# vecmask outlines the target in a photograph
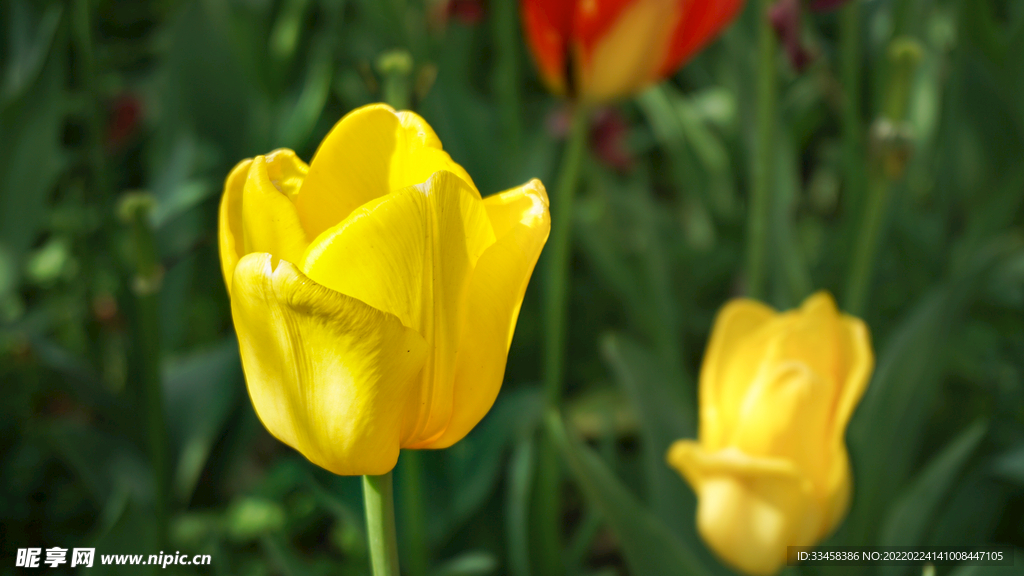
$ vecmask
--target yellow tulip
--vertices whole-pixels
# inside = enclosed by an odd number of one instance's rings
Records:
[[[699,441],[680,440],[671,445],[666,459],[692,486],[698,498],[697,525],[702,538],[724,562],[750,575],[775,574],[785,561],[788,546],[812,546],[831,532],[845,515],[850,497],[851,475],[844,437],[847,423],[865,391],[875,362],[868,329],[861,320],[838,312],[830,294],[820,292],[808,298],[799,309],[780,314],[758,302],[741,298],[726,304],[717,317],[700,374],[699,407]]]
[[[444,152],[435,133],[421,117],[377,104],[357,109],[340,120],[325,138],[308,166],[290,150],[279,150],[239,163],[228,176],[220,207],[219,236],[221,260],[249,394],[259,418],[273,435],[328,471],[344,475],[380,475],[394,468],[401,448],[445,448],[463,438],[489,410],[498,394],[518,313],[529,278],[549,232],[548,197],[539,180],[483,199],[467,173]]]

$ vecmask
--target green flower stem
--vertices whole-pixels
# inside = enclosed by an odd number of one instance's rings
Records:
[[[382,87],[382,100],[396,110],[407,110],[411,108],[412,85],[411,76],[413,69],[413,63],[412,56],[406,50],[396,49],[382,53],[378,58],[376,64],[381,77]]]
[[[872,131],[871,149],[873,150],[866,203],[861,223],[857,230],[858,235],[845,293],[847,310],[853,315],[863,316],[867,303],[877,251],[885,230],[885,220],[891,191],[896,182],[900,179],[909,160],[910,150],[909,137],[901,128],[908,111],[908,103],[913,79],[923,52],[918,42],[911,38],[900,37],[891,41],[888,50],[888,71],[885,98],[884,118],[877,121]]]
[[[757,84],[756,155],[754,160],[752,192],[748,214],[747,249],[747,292],[750,297],[763,299],[765,285],[769,219],[770,214],[775,131],[777,90],[776,65],[776,39],[767,14],[773,0],[759,0],[758,27],[758,42],[759,58]]]
[[[141,353],[141,396],[146,423],[147,438],[154,481],[154,521],[158,547],[165,547],[167,542],[169,484],[167,460],[167,448],[161,375],[161,358],[159,314],[159,293],[162,277],[162,270],[159,263],[149,216],[156,202],[146,193],[129,193],[122,198],[119,207],[120,218],[131,225],[135,256],[136,273],[132,287],[136,297],[137,312],[136,317],[137,340]]]
[[[844,202],[847,211],[852,210],[859,202],[862,197],[865,184],[864,179],[865,164],[864,159],[863,130],[861,116],[861,41],[860,2],[850,1],[842,8],[840,19],[840,53],[839,60],[841,83],[843,94],[842,125],[844,182],[845,189]]]
[[[520,109],[521,105],[519,59],[521,36],[519,28],[518,2],[514,0],[497,0],[490,3],[491,9],[492,30],[495,40],[495,64],[493,80],[493,87],[499,103],[499,113],[503,129],[503,133],[508,150],[514,154],[519,152],[521,137],[521,126]]]
[[[88,131],[88,159],[92,176],[92,187],[97,199],[101,202],[107,202],[110,194],[103,139],[104,135],[103,117],[99,93],[97,88],[94,52],[92,42],[89,0],[74,0],[72,7],[72,38],[77,58],[83,90],[87,96],[87,104],[85,108]]]
[[[574,198],[582,160],[585,150],[588,132],[588,110],[584,105],[576,103],[573,114],[570,135],[551,203],[552,227],[546,253],[546,286],[544,307],[545,337],[543,375],[547,404],[552,407],[557,407],[561,399],[564,375],[565,337],[567,318],[567,300],[569,281],[569,264],[571,252],[571,230]]]
[[[863,315],[880,237],[891,185],[888,179],[879,174],[872,177],[869,185],[867,202],[856,245],[846,291],[846,312],[856,316]]]
[[[550,408],[557,410],[561,400],[565,368],[565,336],[568,313],[567,304],[573,209],[573,202],[587,141],[589,112],[585,105],[575,103],[569,137],[551,202],[552,228],[546,252],[546,285],[544,306],[545,338],[543,372],[546,402]],[[538,451],[537,485],[534,500],[534,511],[537,521],[537,550],[541,573],[547,576],[557,576],[564,573],[560,544],[561,536],[560,468],[555,449],[549,440],[542,438]]]
[[[369,547],[374,576],[400,576],[392,483],[392,472],[377,476],[363,476],[364,501]]]
[[[423,503],[422,486],[422,453],[418,450],[404,450],[399,461],[400,473],[401,493],[404,534],[406,546],[407,573],[411,576],[425,576],[429,567],[429,554],[426,542],[426,515]]]

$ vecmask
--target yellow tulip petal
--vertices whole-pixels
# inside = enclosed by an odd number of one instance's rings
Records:
[[[531,227],[536,226],[550,226],[548,213],[549,199],[544,186],[539,180],[533,179],[524,185],[496,194],[491,195],[484,199],[484,204],[496,237],[500,238],[509,233],[520,224]]]
[[[305,231],[313,238],[345,219],[354,209],[391,191],[388,182],[391,160],[398,146],[399,121],[392,108],[381,103],[359,108],[344,116],[331,130],[320,145],[311,162],[309,170],[295,203]]]
[[[815,486],[823,486],[828,482],[834,445],[832,435],[821,433],[831,425],[834,396],[831,385],[805,363],[798,360],[790,360],[764,366],[757,378],[753,381],[742,405],[729,443],[752,457],[781,458],[791,462],[803,477],[810,479]]]
[[[745,391],[746,383],[752,379],[758,367],[749,359],[741,359],[737,362],[737,351],[746,344],[753,333],[776,317],[776,312],[762,303],[748,299],[735,299],[725,305],[716,318],[700,373],[700,437],[709,449],[723,448],[727,439],[724,433],[732,427],[734,415],[723,408],[727,405],[724,397],[727,392],[725,381],[730,376],[743,388],[740,392],[741,398]],[[738,404],[738,400],[732,400],[729,404]]]
[[[218,238],[220,259],[225,283],[229,293],[232,282],[232,276],[239,259],[244,255],[244,246],[242,220],[242,197],[252,159],[245,159],[237,164],[229,174],[226,180],[219,208],[219,215]]]
[[[700,534],[714,552],[727,563],[748,574],[767,576],[776,573],[785,561],[787,546],[810,545],[819,537],[821,513],[808,484],[786,460],[754,458],[732,448],[709,454],[695,442],[682,440],[673,444],[668,453],[669,463],[683,474],[698,496],[697,523]]]
[[[869,384],[874,367],[874,358],[869,329],[863,321],[852,316],[844,315],[840,321],[840,342],[847,358],[845,374],[846,378],[840,382],[841,388],[839,394],[834,421],[834,435],[842,441],[847,425],[856,407],[859,403]]]
[[[231,304],[247,385],[258,416],[271,433],[321,467],[341,475],[384,474],[393,468],[399,455],[401,412],[394,407],[401,405],[410,392],[426,355],[427,345],[416,332],[403,326],[397,318],[372,308],[359,301],[316,284],[283,259],[274,266],[270,253],[249,254],[239,261],[234,274]]]
[[[341,119],[325,138],[315,154],[295,203],[304,228],[310,237],[315,237],[341,222],[358,207],[389,193],[424,182],[436,172],[444,170],[454,173],[464,180],[478,197],[469,175],[442,150],[440,141],[423,119],[411,112],[397,113],[385,104],[374,104],[354,110]]]
[[[291,150],[282,148],[274,151],[265,156],[267,164],[268,176],[273,185],[287,197],[294,202],[304,180],[310,168]]]
[[[468,173],[443,150],[440,141],[432,129],[423,118],[411,111],[396,112],[402,128],[399,141],[404,142],[405,152],[398,151],[392,163],[389,183],[391,191],[398,190],[424,182],[437,171],[443,170],[453,173],[467,183],[474,194],[479,198],[480,194]]]
[[[492,406],[501,387],[508,352],[523,298],[532,272],[550,231],[547,195],[542,184],[536,179],[526,185],[485,199],[484,203],[499,238],[480,258],[472,274],[467,294],[456,363],[451,421],[442,436],[422,448],[445,448],[460,440],[479,422]]]
[[[422,334],[432,350],[423,372],[419,396],[409,396],[406,405],[406,424],[402,436],[402,447],[412,447],[433,440],[445,430],[451,417],[455,359],[462,319],[460,315],[471,272],[484,251],[495,242],[494,233],[482,203],[463,180],[450,172],[438,172],[424,183],[378,199],[358,209],[339,225],[326,231],[311,244],[303,260],[303,270],[314,281],[396,316],[407,326]]]
[[[844,439],[840,438],[840,440],[833,443],[833,450],[830,460],[829,477],[826,483],[822,488],[823,514],[821,533],[820,537],[823,538],[832,532],[844,518],[849,507],[852,487],[849,459]]]
[[[244,236],[244,253],[264,252],[272,254],[274,258],[282,259],[296,264],[300,262],[308,243],[294,206],[285,193],[278,189],[269,177],[271,173],[278,174],[282,169],[277,163],[291,163],[287,155],[257,156],[250,167],[244,189],[242,201],[242,224]]]

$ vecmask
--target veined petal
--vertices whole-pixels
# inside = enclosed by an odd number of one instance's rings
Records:
[[[728,439],[726,433],[733,424],[733,418],[725,403],[725,380],[731,376],[730,372],[741,369],[747,374],[734,376],[741,383],[746,376],[752,379],[757,369],[756,365],[752,366],[749,359],[737,358],[737,354],[754,332],[774,318],[777,314],[771,308],[757,301],[748,299],[735,299],[725,305],[716,318],[701,370],[699,391],[700,421],[700,437],[709,449],[719,449],[725,446]]]
[[[412,394],[406,399],[402,446],[409,448],[431,441],[444,431],[451,417],[455,358],[461,327],[461,309],[470,274],[480,257],[495,241],[494,233],[483,205],[466,182],[451,172],[437,172],[425,183],[377,199],[356,210],[340,224],[326,231],[312,243],[302,261],[304,272],[314,281],[394,315],[425,338],[430,349],[418,395]]]
[[[372,308],[359,301],[314,283],[288,261],[280,260],[274,269],[270,253],[249,254],[240,260],[233,275],[232,312],[249,393],[259,418],[271,433],[321,467],[341,475],[378,475],[390,471],[397,462],[402,414],[396,408],[410,392],[426,355],[427,345],[416,332],[405,327],[394,316]]]
[[[484,199],[484,204],[499,239],[480,258],[472,274],[467,292],[455,370],[452,417],[443,435],[423,448],[445,448],[460,440],[479,422],[492,406],[501,387],[509,348],[524,295],[532,272],[550,231],[550,220],[547,195],[542,184],[536,179],[525,185]]]
[[[311,238],[340,223],[357,208],[375,199],[403,188],[425,182],[435,172],[444,170],[457,174],[475,191],[469,175],[442,150],[440,141],[426,122],[412,112],[398,113],[385,104],[373,104],[354,110],[341,119],[325,138],[315,154],[296,200],[296,205],[303,227]]]
[[[308,243],[294,206],[285,193],[278,189],[271,180],[270,173],[278,174],[283,170],[279,163],[291,164],[292,159],[282,153],[278,155],[258,156],[252,162],[244,188],[242,202],[242,221],[244,245],[244,253],[264,252],[293,263],[299,263]]]
[[[226,287],[230,296],[233,272],[238,261],[244,254],[244,248],[242,218],[242,197],[252,159],[245,159],[237,164],[231,171],[226,179],[219,209],[218,238],[221,265]]]
[[[811,485],[785,460],[751,457],[735,449],[708,453],[696,442],[681,440],[670,446],[668,462],[686,478],[698,496],[697,524],[702,537],[721,559],[746,573],[766,576],[776,573],[785,560],[787,546],[810,545],[820,536],[821,510],[811,491]]]

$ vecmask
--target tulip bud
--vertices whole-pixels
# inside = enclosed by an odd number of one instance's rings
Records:
[[[788,546],[811,546],[829,534],[845,515],[851,490],[851,476],[844,436],[848,421],[866,388],[874,365],[867,326],[860,320],[838,312],[830,295],[820,292],[808,298],[799,309],[780,314],[754,300],[738,299],[727,304],[717,317],[700,374],[699,441],[679,440],[671,446],[666,459],[692,486],[698,498],[697,525],[702,538],[724,562],[750,575],[771,575],[784,564]]]
[[[521,0],[524,27],[528,42],[545,81],[554,92],[587,101],[605,101],[630,95],[672,74],[723,29],[738,13],[744,0]]]

